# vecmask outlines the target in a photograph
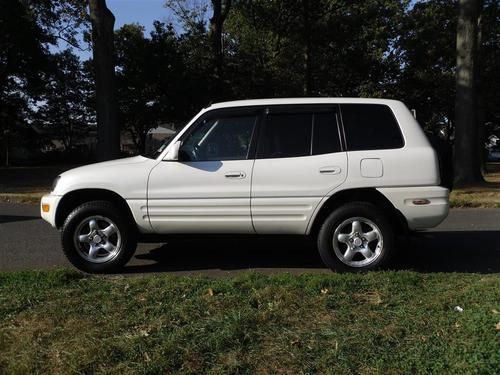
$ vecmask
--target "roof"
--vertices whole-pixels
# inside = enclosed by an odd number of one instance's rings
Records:
[[[275,105],[296,104],[298,105],[303,104],[340,104],[344,103],[369,104],[391,104],[399,101],[388,99],[362,98],[351,98],[341,97],[337,98],[333,97],[319,97],[315,98],[285,98],[263,99],[259,99],[243,100],[214,103],[206,109],[213,109],[234,107],[249,106]]]
[[[148,132],[148,134],[175,134],[176,132],[175,130],[162,126],[158,126],[158,127],[150,129]]]

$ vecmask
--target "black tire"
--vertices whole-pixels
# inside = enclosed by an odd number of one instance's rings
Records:
[[[394,235],[392,227],[384,212],[371,203],[361,202],[352,202],[338,208],[327,217],[320,229],[317,240],[319,253],[325,265],[337,272],[362,272],[386,267],[394,250]],[[373,228],[372,236],[378,237],[370,242],[366,241],[364,230],[355,232],[351,220],[358,221],[363,228]],[[351,261],[343,257],[350,246],[343,242],[345,240],[354,246],[353,241],[362,242],[361,246],[352,248],[349,254],[355,254]],[[335,241],[336,250],[334,246],[334,234],[338,237],[346,233],[340,229],[350,226],[351,230],[342,241]],[[366,257],[361,253],[365,251],[367,246],[372,253],[373,257]],[[354,220],[358,218],[368,220]]]
[[[83,271],[91,273],[103,273],[115,271],[122,267],[128,262],[135,252],[137,245],[137,230],[124,213],[109,201],[92,201],[83,204],[74,209],[67,217],[62,228],[61,238],[63,251],[70,262],[77,268]],[[89,236],[93,233],[98,235],[105,234],[99,227],[107,224],[111,223],[115,229],[109,237],[109,242],[112,246],[114,241],[116,244],[112,252],[108,252],[102,248],[96,251],[95,260],[91,261],[86,258],[91,258],[90,255],[85,253],[90,248],[92,241],[88,243],[80,242],[75,238],[77,230],[90,231]],[[97,228],[94,232],[89,224],[85,224],[86,220],[92,219],[94,217],[94,226],[97,222]],[[104,235],[104,239],[96,245],[96,249],[104,243],[108,238]],[[109,260],[107,260],[106,253],[108,253]],[[93,238],[98,237],[94,235]]]

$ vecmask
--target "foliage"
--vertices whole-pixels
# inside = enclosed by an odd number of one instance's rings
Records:
[[[0,140],[6,141],[7,137],[11,143],[26,144],[34,148],[40,145],[36,135],[29,127],[35,115],[37,103],[42,96],[47,95],[46,89],[48,77],[55,72],[49,48],[55,46],[62,40],[76,46],[76,32],[84,27],[86,20],[84,3],[74,0],[58,0],[54,1],[44,0],[34,2],[26,0],[7,0],[1,2],[0,7]],[[0,151],[4,151],[6,145],[1,141]]]
[[[400,99],[416,110],[420,124],[430,130],[453,127],[455,86],[457,0],[430,0],[413,2],[408,0],[370,0],[359,2],[340,0],[278,0],[274,1],[260,0],[217,1],[199,0],[165,0],[165,5],[178,19],[176,26],[155,21],[149,33],[145,33],[145,25],[125,25],[115,32],[119,119],[123,130],[130,134],[139,152],[143,151],[147,132],[160,124],[179,126],[204,106],[214,101],[264,97],[316,96],[368,96]],[[59,131],[62,139],[67,128],[58,116],[42,111],[33,111],[42,100],[56,102],[61,99],[48,83],[64,75],[61,64],[54,63],[64,46],[82,47],[80,34],[88,31],[88,15],[84,2],[73,0],[42,1],[10,0],[2,2],[0,14],[0,126],[15,131],[37,121]],[[500,3],[495,0],[485,0],[481,22],[480,86],[482,94],[482,119],[492,130],[500,124],[500,63]],[[93,69],[88,61],[73,67],[81,71],[82,87],[80,94],[86,97],[69,117],[94,119]],[[221,4],[223,19],[220,25],[214,25],[214,3]],[[214,44],[214,28],[222,27],[221,46]],[[57,43],[62,43],[57,54],[54,49]]]
[[[90,97],[91,85],[78,57],[69,50],[50,55],[54,69],[46,77],[43,93],[37,106],[34,123],[40,129],[48,133],[51,139],[58,139],[62,141],[65,151],[70,150],[75,146],[75,139],[81,138],[95,122],[93,112],[89,108],[88,101]]]

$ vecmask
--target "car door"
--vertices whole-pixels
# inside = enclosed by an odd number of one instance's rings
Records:
[[[148,214],[150,222],[155,231],[159,233],[254,233],[250,212],[250,185],[254,159],[249,157],[254,132],[258,119],[257,109],[243,109],[230,111],[213,110],[202,116],[182,137],[178,161],[162,161],[151,171],[148,188]]]
[[[342,146],[338,121],[337,106],[271,107],[266,111],[263,128],[260,132],[258,149],[252,176],[251,208],[253,224],[257,233],[277,233],[304,234],[313,213],[322,199],[345,181],[347,174],[347,156]]]

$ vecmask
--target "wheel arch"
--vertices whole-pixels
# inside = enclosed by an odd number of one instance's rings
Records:
[[[339,207],[347,203],[354,202],[366,202],[371,203],[378,207],[384,211],[389,213],[388,218],[396,230],[406,233],[408,230],[408,224],[406,219],[400,211],[394,207],[390,200],[375,188],[359,188],[355,189],[348,189],[340,191],[336,193],[323,202],[312,219],[308,229],[308,234],[316,237],[320,229],[321,225],[328,216],[332,212]]]
[[[104,201],[108,201],[115,205],[120,211],[126,215],[130,223],[135,223],[130,207],[124,198],[115,192],[105,189],[79,189],[66,193],[58,204],[55,219],[56,228],[60,229],[63,225],[66,218],[71,212],[73,210],[80,205],[87,202],[99,200]]]

